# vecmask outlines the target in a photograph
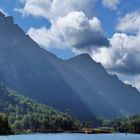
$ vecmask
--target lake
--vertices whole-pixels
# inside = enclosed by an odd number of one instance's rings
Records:
[[[124,135],[126,134],[30,134],[26,135],[22,135],[6,136],[0,136],[0,140],[140,140],[140,135],[132,134]]]

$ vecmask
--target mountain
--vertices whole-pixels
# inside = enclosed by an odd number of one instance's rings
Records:
[[[19,26],[15,24],[12,17],[6,17],[0,12],[0,76],[0,80],[2,81],[11,88],[26,96],[37,100],[42,103],[46,104],[52,107],[61,111],[66,112],[78,119],[83,120],[89,121],[94,123],[95,115],[104,117],[111,118],[119,116],[124,116],[136,114],[140,113],[139,105],[140,107],[140,93],[134,88],[121,82],[116,76],[109,75],[103,67],[99,64],[93,61],[87,54],[83,54],[79,56],[64,61],[59,59],[54,55],[41,48],[27,35],[21,30]]]
[[[24,96],[20,95],[16,92],[12,90],[6,86],[2,83],[0,83],[0,112],[8,115],[9,124],[12,129],[13,132],[22,131],[32,130],[33,131],[44,131],[63,130],[67,130],[80,129],[84,125],[81,123],[77,120],[71,119],[73,118],[68,115],[63,113],[55,110],[45,105],[41,104],[34,100],[27,98]],[[0,133],[1,135],[1,130],[2,126],[0,129]],[[0,122],[1,124],[2,122],[0,120]],[[5,128],[4,131],[5,132],[6,132]],[[3,120],[4,119],[0,119],[1,120]],[[1,118],[1,113],[0,116]]]
[[[119,111],[119,114],[123,115],[121,116],[126,116],[130,114],[140,113],[140,109],[138,107],[140,103],[140,94],[137,89],[132,87],[132,86],[124,84],[122,81],[120,81],[116,75],[111,75],[107,73],[105,69],[101,66],[101,64],[95,62],[91,59],[89,55],[83,54],[85,55],[78,56],[69,60],[66,62],[69,67],[80,75],[81,75],[82,78],[85,79],[90,89],[94,90],[97,94],[102,96],[104,101],[110,105],[113,109],[114,110]],[[104,111],[104,109],[107,104],[104,104],[104,107],[102,108]],[[102,114],[102,110],[101,111],[100,113]],[[82,65],[81,63],[82,61]]]

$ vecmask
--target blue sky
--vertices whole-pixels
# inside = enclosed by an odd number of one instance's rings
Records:
[[[39,27],[43,25],[49,27],[50,25],[50,23],[43,18],[41,17],[36,18],[30,15],[31,16],[28,16],[24,17],[20,15],[22,14],[20,14],[14,10],[17,6],[18,7],[23,5],[19,2],[17,1],[19,0],[1,0],[0,2],[0,6],[4,11],[8,13],[8,15],[13,16],[14,18],[15,23],[17,23],[26,33],[30,27]]]
[[[115,10],[111,10],[108,8],[103,7],[101,0],[99,0],[96,4],[96,11],[97,15],[101,21],[105,31],[108,36],[110,37],[114,34],[115,30],[116,23],[119,16],[123,15],[129,12],[136,11],[134,10],[140,9],[140,1],[138,0],[133,0],[135,1],[129,0],[122,0],[118,7],[117,11]],[[1,8],[11,16],[13,16],[16,24],[17,23],[26,33],[30,27],[38,27],[36,28],[43,26],[49,27],[50,26],[50,22],[45,19],[41,17],[37,17],[29,16],[22,17],[19,13],[14,11],[15,8],[24,5],[17,0],[1,0],[0,3],[0,8]],[[121,15],[118,14],[120,11]]]
[[[108,8],[104,8],[101,3],[101,2],[100,0],[97,4],[97,9],[96,7],[98,15],[98,16],[101,21],[105,31],[110,38],[114,33],[115,31],[115,27],[117,23],[118,18],[130,12],[132,12],[138,9],[140,9],[140,1],[138,0],[122,0],[118,6],[118,9],[116,10],[111,10]]]
[[[43,48],[53,53],[59,57],[59,58],[66,59],[81,53],[87,53],[96,61],[101,63],[109,72],[117,74],[119,78],[128,83],[140,89],[140,40],[140,0],[83,0],[85,1],[77,0],[39,0],[0,0],[0,9],[9,15],[14,17],[14,21],[28,34]]]

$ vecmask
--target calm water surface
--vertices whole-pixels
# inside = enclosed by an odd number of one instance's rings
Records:
[[[88,134],[90,135],[84,134],[32,134],[30,135],[23,135],[7,136],[0,136],[0,140],[140,140],[140,135],[128,134],[129,135],[121,134]]]

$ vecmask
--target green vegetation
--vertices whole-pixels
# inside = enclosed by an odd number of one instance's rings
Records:
[[[8,122],[8,118],[7,115],[1,113],[0,116],[0,135],[4,135],[11,134],[11,128]]]
[[[140,134],[140,115],[136,115],[134,116],[129,117],[127,118],[121,118],[115,119],[111,121],[109,120],[105,120],[104,122],[104,126],[113,127],[113,130],[116,132],[125,133],[129,132],[127,133],[136,133]]]
[[[5,120],[9,120],[7,121],[6,122],[7,127],[4,127],[6,130],[0,127],[2,130],[2,131],[9,132],[11,126],[12,131],[15,132],[28,132],[26,131],[33,132],[39,131],[41,132],[52,131],[56,131],[75,130],[80,129],[87,125],[86,123],[81,123],[77,120],[72,119],[69,115],[62,113],[44,105],[39,103],[36,101],[25,97],[18,94],[14,91],[10,89],[6,86],[4,84],[0,84],[0,112],[5,113],[6,113],[8,117],[2,117],[2,119],[0,121],[1,124],[5,123]],[[8,127],[8,124],[10,124],[10,127]],[[4,133],[0,132],[2,134]]]
[[[96,117],[97,123],[98,121],[98,126],[102,126],[105,128],[109,128],[104,130],[102,129],[104,128],[98,129],[99,130],[89,128],[89,124],[85,122],[81,123],[80,121],[76,120],[75,120],[70,116],[67,114],[62,113],[51,108],[45,105],[41,104],[36,101],[32,99],[30,99],[18,94],[3,84],[0,84],[0,135],[5,135],[14,133],[31,132],[56,132],[60,131],[61,132],[66,131],[79,130],[79,132],[85,131],[90,133],[99,132],[110,132],[111,128],[116,132],[120,132],[122,133],[126,132],[133,133],[140,133],[140,115],[136,115],[128,118],[120,118],[112,120],[108,120],[100,117]],[[85,128],[87,129],[82,129]]]

